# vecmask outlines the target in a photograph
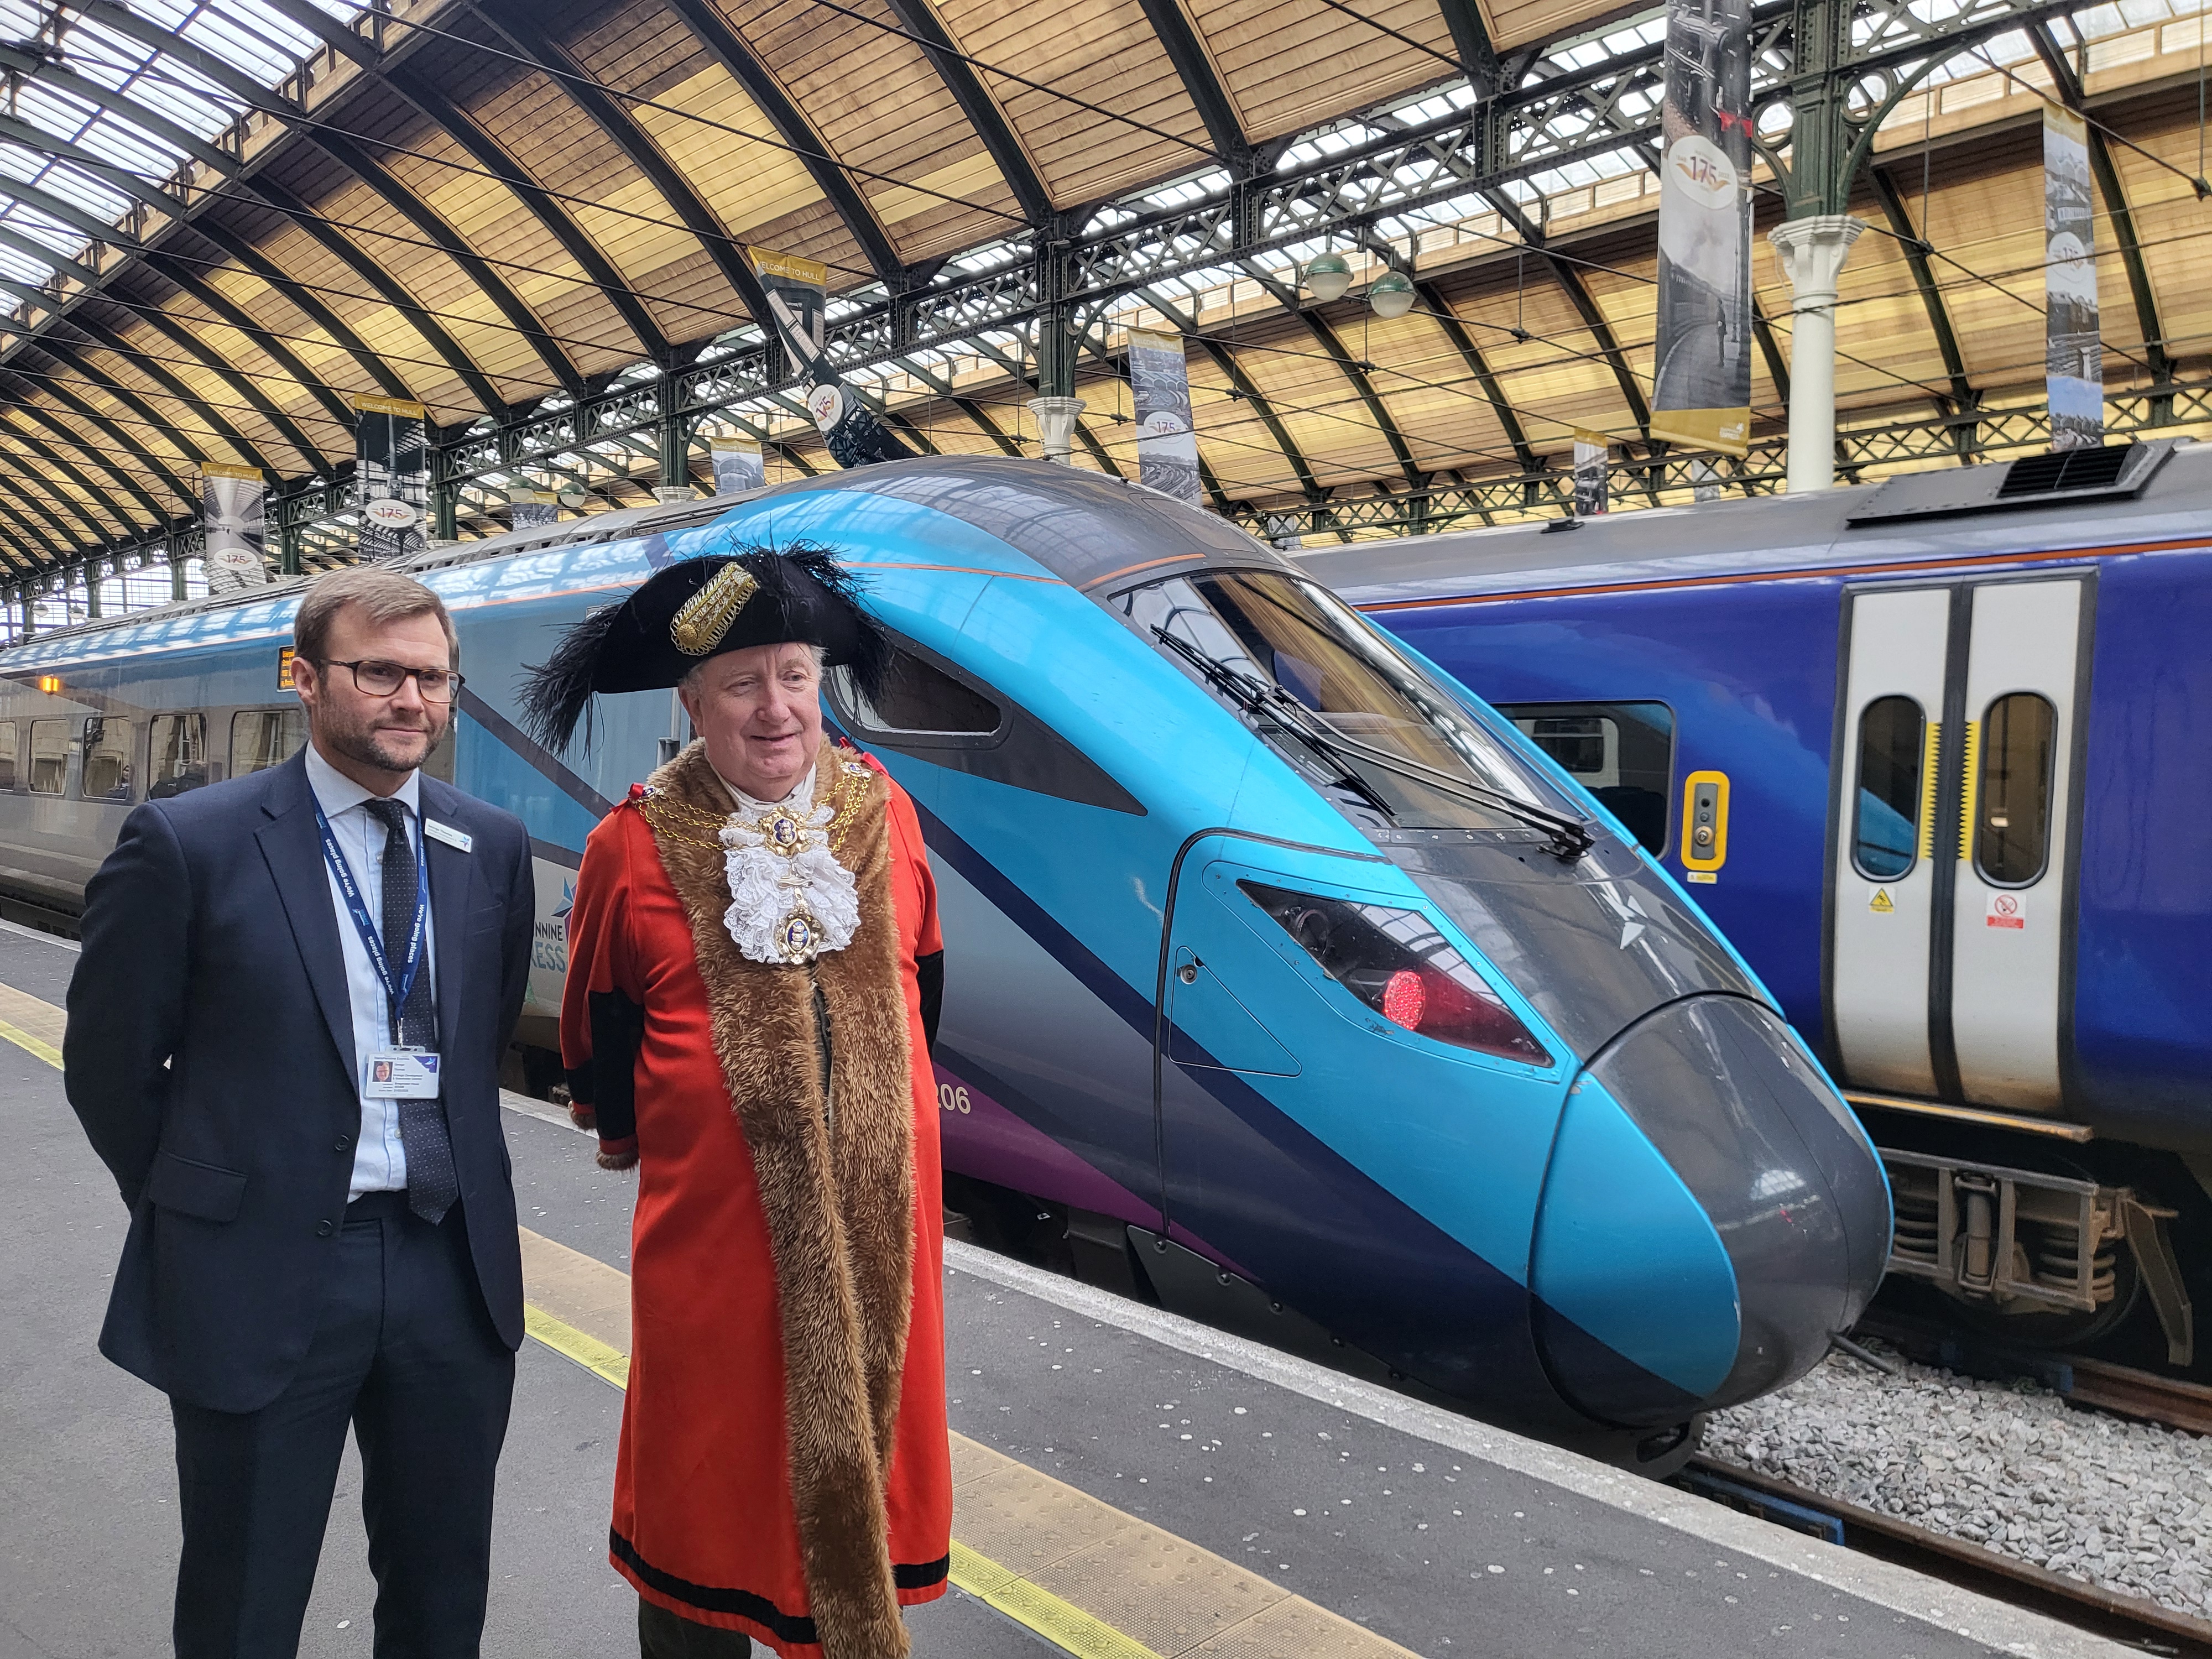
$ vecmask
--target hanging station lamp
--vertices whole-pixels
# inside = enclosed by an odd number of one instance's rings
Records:
[[[1369,286],[1366,297],[1370,308],[1376,316],[1384,319],[1395,319],[1407,314],[1413,306],[1417,296],[1413,281],[1402,272],[1392,269],[1385,271]]]
[[[1343,255],[1326,251],[1307,263],[1302,273],[1302,283],[1320,302],[1328,303],[1341,299],[1352,286],[1352,274],[1350,265]]]

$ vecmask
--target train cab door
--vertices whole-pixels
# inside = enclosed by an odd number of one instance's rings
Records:
[[[1827,965],[1831,1028],[1847,1083],[1863,1089],[1951,1099],[2031,1112],[2059,1110],[2066,963],[2074,911],[2072,853],[2079,836],[2076,781],[2094,608],[2093,574],[2072,572],[2057,577],[1847,592]]]

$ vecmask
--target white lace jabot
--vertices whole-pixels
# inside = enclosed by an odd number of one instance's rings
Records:
[[[716,775],[738,806],[720,833],[732,902],[723,919],[732,939],[747,959],[772,964],[799,964],[849,945],[860,922],[855,878],[831,853],[826,831],[835,815],[830,805],[812,803],[816,769],[811,768],[781,802],[763,802]]]

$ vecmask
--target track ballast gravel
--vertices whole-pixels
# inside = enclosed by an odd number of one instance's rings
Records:
[[[1980,1382],[1905,1360],[1884,1347],[1904,1373],[1893,1379],[1838,1352],[1790,1389],[1711,1416],[1702,1449],[1709,1455],[2122,1593],[2149,1597],[2172,1611],[2212,1620],[2212,1439],[2075,1408],[2034,1382]]]

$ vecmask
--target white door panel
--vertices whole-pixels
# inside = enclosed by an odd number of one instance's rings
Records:
[[[1934,805],[1952,599],[1949,589],[1861,592],[1846,596],[1850,625],[1841,749],[1833,762],[1842,771],[1831,943],[1831,994],[1835,1033],[1848,1082],[1865,1089],[1925,1095],[1936,1093],[1929,1023],[1935,855]],[[1910,722],[1902,698],[1919,712],[1920,729],[1917,769],[1907,779],[1899,744]],[[1880,766],[1882,732],[1891,735],[1889,767]]]
[[[1951,1015],[1960,1082],[1968,1100],[2021,1110],[2055,1111],[2062,1105],[2058,1046],[2063,931],[2072,902],[2066,872],[2078,646],[2084,585],[2071,580],[1981,585],[1973,589],[1966,695],[1969,762],[1951,856],[1956,859]]]

